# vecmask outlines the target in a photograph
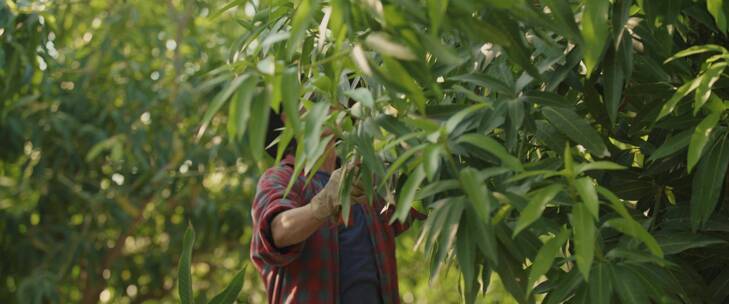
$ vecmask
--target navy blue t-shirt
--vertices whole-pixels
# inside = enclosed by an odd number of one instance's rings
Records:
[[[381,303],[381,297],[379,289],[379,282],[373,246],[370,237],[363,208],[365,208],[359,204],[352,205],[350,221],[348,228],[341,224],[339,231],[340,284],[340,298],[342,303]]]
[[[382,303],[380,291],[376,260],[374,254],[374,249],[368,228],[364,207],[359,204],[353,204],[350,211],[351,212],[349,226],[340,225],[338,233],[339,249],[340,271],[339,275],[340,281],[340,302],[349,304],[352,303]]]

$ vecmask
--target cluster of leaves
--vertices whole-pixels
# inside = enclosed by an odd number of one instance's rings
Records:
[[[228,128],[230,137],[247,145],[252,155],[260,159],[269,108],[288,117],[278,141],[280,158],[288,141],[297,140],[295,172],[315,173],[327,142],[339,138],[338,153],[346,161],[362,161],[359,178],[371,196],[378,194],[397,206],[397,219],[401,220],[416,202],[430,210],[418,243],[430,259],[432,277],[453,260],[461,271],[464,300],[472,303],[487,288],[492,272],[499,275],[508,291],[521,303],[532,302],[541,293],[545,303],[575,303],[722,302],[729,296],[726,252],[729,238],[727,168],[729,157],[727,50],[728,1],[716,0],[633,1],[629,0],[549,0],[537,1],[401,0],[379,1],[262,0],[229,2],[222,10],[239,7],[248,13],[239,23],[248,30],[233,47],[237,51],[227,66],[230,81],[208,108],[204,126],[229,99]],[[335,130],[338,136],[319,137],[324,126]]]
[[[226,144],[219,135],[223,131],[211,132],[196,140],[194,134],[204,113],[199,109],[209,101],[221,80],[204,81],[202,75],[215,75],[214,68],[225,64],[230,42],[242,33],[233,18],[213,18],[214,7],[203,1],[24,1],[0,1],[0,253],[0,303],[138,303],[159,299],[175,299],[175,271],[187,221],[199,228],[194,265],[196,297],[203,302],[208,296],[206,292],[223,286],[248,259],[249,210],[258,172],[238,146]],[[242,297],[265,298],[265,290],[251,287]],[[215,121],[210,130],[223,130],[225,125]],[[246,270],[247,279],[258,277],[252,268]]]

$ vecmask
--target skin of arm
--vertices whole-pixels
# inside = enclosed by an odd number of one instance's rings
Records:
[[[273,242],[276,247],[281,248],[296,244],[305,240],[317,230],[325,220],[320,220],[315,216],[310,204],[285,211],[277,215],[272,221],[271,226]]]

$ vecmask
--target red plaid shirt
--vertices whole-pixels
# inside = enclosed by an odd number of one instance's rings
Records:
[[[324,224],[304,242],[281,249],[275,247],[272,240],[270,224],[276,215],[284,211],[305,205],[324,187],[326,179],[319,175],[315,176],[308,185],[305,185],[305,176],[300,175],[287,197],[283,198],[286,187],[293,173],[294,158],[289,154],[279,166],[268,169],[260,178],[252,208],[253,232],[250,251],[251,258],[266,285],[269,303],[339,303],[339,279],[338,228],[336,223]],[[407,229],[413,218],[425,217],[413,209],[408,221],[403,224],[396,222],[389,226],[389,218],[394,212],[394,208],[389,208],[380,213],[384,206],[382,200],[376,200],[372,207],[367,205],[364,209],[370,236],[374,246],[383,304],[399,303],[398,284],[396,269],[395,236]]]

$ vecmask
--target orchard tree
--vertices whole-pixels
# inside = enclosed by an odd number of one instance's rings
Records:
[[[344,175],[397,206],[396,220],[403,220],[412,205],[421,206],[430,213],[420,232],[418,247],[429,257],[431,276],[454,263],[460,272],[464,301],[471,303],[488,288],[489,276],[495,273],[518,302],[573,303],[723,302],[729,296],[727,256],[729,233],[729,187],[726,175],[729,156],[727,50],[727,0],[613,0],[510,0],[403,0],[379,1],[258,0],[229,2],[221,11],[240,9],[247,15],[238,22],[247,31],[233,44],[234,51],[220,76],[228,78],[225,87],[209,105],[198,132],[201,137],[227,101],[227,137],[242,144],[253,157],[265,164],[265,131],[270,109],[289,118],[280,136],[278,159],[289,141],[297,140],[295,171],[311,175],[318,168],[325,145],[335,137],[319,138],[324,125],[338,131],[338,155],[347,162],[361,160],[361,170]]]

